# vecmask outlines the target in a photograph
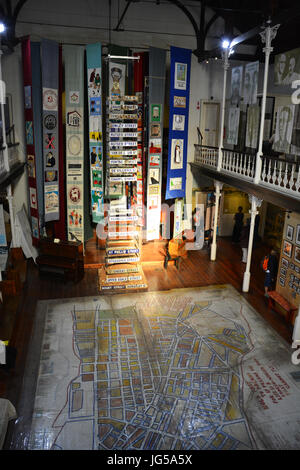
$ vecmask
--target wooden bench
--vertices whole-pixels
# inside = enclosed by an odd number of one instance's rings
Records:
[[[71,280],[76,282],[82,279],[84,275],[83,246],[81,242],[60,241],[56,243],[52,240],[48,238],[42,238],[39,243],[39,255],[36,259],[36,263],[38,264],[40,274],[46,274],[44,275],[59,277],[65,280]]]
[[[278,313],[282,313],[277,311],[276,309],[276,305],[280,306],[286,313],[286,320],[287,322],[292,324],[295,317],[293,318],[293,314],[298,311],[298,308],[289,302],[281,295],[276,291],[271,291],[269,292],[268,293],[269,297],[268,298],[268,308],[278,312]]]

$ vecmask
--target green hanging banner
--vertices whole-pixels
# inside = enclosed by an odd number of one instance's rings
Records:
[[[102,117],[102,72],[101,49],[101,43],[86,45],[87,80],[88,100],[89,128],[89,147],[90,169],[91,203],[92,221],[98,223],[102,221],[104,217],[104,213],[103,194],[104,190],[103,171],[103,150]]]
[[[84,48],[80,46],[63,46],[63,55],[65,71],[65,101],[66,123],[66,181],[67,203],[67,224],[68,240],[73,241],[80,241],[84,242],[84,74]]]

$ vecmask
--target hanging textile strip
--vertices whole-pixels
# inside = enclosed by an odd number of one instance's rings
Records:
[[[148,136],[148,161],[147,204],[147,240],[159,239],[160,235],[161,190],[162,170],[163,125],[164,105],[165,80],[166,54],[165,50],[149,47],[149,85]]]
[[[137,205],[138,225],[144,226],[145,222],[144,199],[145,201],[144,190],[145,168],[144,136],[144,102],[143,95],[145,63],[145,53],[134,53],[134,57],[139,57],[139,60],[134,60],[134,92],[138,99],[138,145],[137,174]]]
[[[66,218],[65,195],[65,182],[64,159],[63,136],[62,106],[63,86],[63,80],[62,57],[62,47],[60,44],[59,49],[59,80],[58,103],[58,119],[59,141],[59,177],[59,195],[60,193],[59,210],[60,216],[58,221],[56,221],[54,225],[54,229],[55,237],[61,240],[66,240]]]
[[[40,45],[37,43],[32,43],[29,38],[25,38],[22,42],[22,50],[23,72],[24,81],[25,125],[26,150],[27,156],[28,180],[30,206],[29,210],[31,221],[32,237],[33,245],[37,247],[39,241],[43,224],[44,205],[43,196],[43,165],[41,139],[42,134],[41,125],[41,92],[40,69]]]
[[[102,76],[101,47],[101,43],[91,44],[86,46],[87,71],[88,101],[89,123],[89,142],[91,194],[92,207],[91,208],[93,222],[98,223],[103,221],[104,215],[103,192],[104,181],[103,180],[103,149],[102,126]]]
[[[73,241],[80,241],[84,242],[84,81],[83,77],[84,69],[84,48],[79,46],[63,46],[63,55],[65,70],[65,99],[66,121],[66,167],[67,177],[66,181],[67,203],[67,216],[68,240]]]
[[[191,51],[186,49],[171,47],[171,64],[170,87],[170,103],[169,126],[168,163],[167,177],[166,199],[185,197],[187,157],[188,135],[189,102],[190,82],[191,55]]]
[[[41,47],[42,69],[42,90],[43,110],[42,114],[43,132],[43,150],[44,172],[44,196],[45,222],[47,222],[59,219],[59,202],[60,198],[59,187],[59,118],[58,105],[59,99],[58,95],[59,79],[58,71],[59,59],[59,47],[57,43],[49,40],[42,40]]]

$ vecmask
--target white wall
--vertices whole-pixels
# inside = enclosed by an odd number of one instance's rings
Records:
[[[24,110],[23,87],[23,79],[21,53],[21,47],[17,46],[14,53],[8,56],[2,56],[2,69],[3,79],[6,85],[6,93],[12,95],[12,102],[13,108],[12,112],[13,122],[15,125],[15,136],[16,142],[19,142],[18,150],[19,154],[19,160],[24,162],[26,157],[24,122]],[[28,210],[28,186],[27,169],[25,168],[24,172],[20,178],[13,185],[13,202],[15,213],[19,211],[22,207],[23,203],[25,203],[26,210]]]

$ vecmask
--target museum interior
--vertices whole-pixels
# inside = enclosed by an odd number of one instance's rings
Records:
[[[0,441],[0,450],[14,450],[198,451],[205,450],[300,450],[300,314],[300,44],[300,9],[298,1],[196,0],[53,0],[49,3],[36,0],[0,0]]]

